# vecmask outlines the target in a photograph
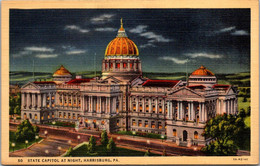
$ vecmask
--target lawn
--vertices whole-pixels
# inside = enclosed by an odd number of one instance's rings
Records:
[[[136,136],[151,138],[160,139],[167,139],[167,136],[153,133],[139,132],[132,133],[134,132],[132,131],[118,131],[117,134],[127,135]]]
[[[138,151],[126,149],[125,148],[121,148],[117,147],[115,153],[108,153],[106,152],[106,148],[104,146],[100,145],[96,147],[96,153],[91,153],[93,154],[87,153],[87,146],[88,145],[84,144],[82,146],[72,151],[71,156],[74,157],[92,156],[144,156],[145,152]],[[156,154],[155,154],[151,154],[151,156],[161,156]]]
[[[15,132],[9,131],[9,152],[12,152],[13,150],[12,143],[15,143],[14,151],[17,150],[26,148],[26,146],[25,142],[17,142],[15,139]],[[35,143],[35,140],[31,140],[33,141],[29,141],[27,145],[27,147],[28,147],[34,143]],[[43,138],[39,137],[39,140],[38,138],[37,142],[41,140]]]
[[[248,100],[245,102],[243,102],[243,98],[245,97],[238,97],[238,110],[242,110],[241,109],[247,110],[250,105],[250,98],[245,98]]]
[[[55,121],[55,124],[54,124],[51,122],[47,123],[48,125],[55,126],[69,127],[71,127],[75,128],[75,124],[70,122],[67,122]]]

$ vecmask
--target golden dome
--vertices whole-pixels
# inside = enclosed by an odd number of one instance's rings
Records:
[[[139,54],[138,48],[137,47],[133,41],[128,38],[123,27],[122,18],[121,21],[121,26],[119,30],[118,31],[117,37],[110,42],[107,46],[105,53],[105,56],[119,56],[123,55],[138,56]]]
[[[68,75],[71,76],[71,74],[62,64],[61,66],[58,70],[57,69],[53,75],[54,76],[64,76]]]
[[[191,75],[195,75],[208,76],[214,76],[214,72],[213,74],[210,70],[207,69],[203,66],[200,67],[200,68],[194,71]]]

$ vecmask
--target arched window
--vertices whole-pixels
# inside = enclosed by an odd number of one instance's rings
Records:
[[[198,132],[196,130],[194,133],[194,139],[198,139],[199,135],[198,137]]]
[[[176,137],[177,135],[176,129],[173,129],[173,136]]]
[[[185,121],[188,121],[188,114],[186,114]]]
[[[199,123],[199,116],[197,116],[196,122]]]

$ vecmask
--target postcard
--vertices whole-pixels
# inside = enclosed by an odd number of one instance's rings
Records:
[[[258,0],[242,0],[232,1],[228,0],[212,1],[201,0],[195,1],[184,0],[170,1],[118,1],[114,0],[102,1],[28,1],[13,1],[3,0],[2,5],[2,26],[1,95],[1,127],[1,160],[4,165],[121,165],[130,164],[134,165],[215,164],[257,164],[259,160],[259,77]]]

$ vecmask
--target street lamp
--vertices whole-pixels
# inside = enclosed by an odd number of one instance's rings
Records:
[[[80,135],[78,135],[77,138],[78,140],[78,144],[80,141]]]
[[[163,135],[161,135],[162,142],[164,141],[162,140],[166,137]]]
[[[60,156],[61,151],[61,147],[59,146],[58,145],[59,155]]]
[[[194,147],[194,151],[197,151],[197,147]]]
[[[133,137],[134,139],[134,135],[137,133],[134,131],[132,131]]]
[[[54,125],[57,123],[54,121],[52,123],[54,129]]]
[[[39,138],[39,136],[37,134],[35,137],[35,144]]]
[[[27,149],[28,140],[25,140],[26,147]]]
[[[48,132],[46,129],[44,132],[46,138],[47,138]]]
[[[13,148],[13,153],[14,151],[15,143],[12,143],[11,145]]]
[[[68,140],[68,144],[71,146],[72,141],[70,140]]]
[[[121,138],[118,136],[117,139],[119,142]]]
[[[147,140],[147,144],[150,144],[150,140]]]
[[[50,154],[49,153],[49,151],[47,150],[45,150],[46,155]]]

